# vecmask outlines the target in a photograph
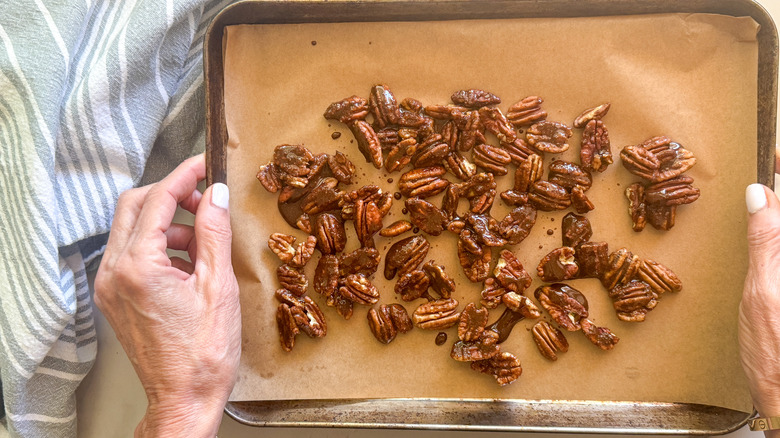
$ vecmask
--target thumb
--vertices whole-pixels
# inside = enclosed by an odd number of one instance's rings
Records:
[[[196,273],[204,269],[206,275],[221,275],[229,271],[231,267],[231,249],[232,233],[230,224],[229,205],[229,189],[224,183],[215,183],[204,191],[201,201],[198,206],[195,217],[194,228],[197,247],[195,269]]]
[[[746,203],[749,215],[748,222],[748,236],[749,251],[751,259],[780,253],[780,202],[772,190],[760,184],[750,184],[746,190]]]

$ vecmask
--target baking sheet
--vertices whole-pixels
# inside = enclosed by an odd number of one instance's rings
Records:
[[[746,263],[742,190],[756,178],[756,26],[753,20],[701,14],[547,20],[541,19],[398,23],[358,23],[236,26],[228,28],[225,58],[225,109],[229,135],[228,174],[235,239],[234,264],[241,288],[244,335],[240,377],[230,400],[325,398],[434,397],[659,401],[698,403],[750,411],[750,401],[738,361],[735,330],[737,309]],[[274,321],[277,258],[266,247],[267,235],[274,231],[292,232],[275,210],[276,195],[266,193],[254,178],[258,166],[269,160],[275,144],[303,143],[315,152],[345,151],[360,168],[358,184],[377,183],[392,191],[400,174],[386,175],[363,163],[347,128],[321,118],[329,102],[354,94],[366,97],[372,83],[387,83],[399,99],[413,96],[426,104],[445,103],[457,88],[486,88],[504,98],[503,109],[529,94],[542,94],[551,119],[569,122],[584,108],[609,100],[614,106],[605,120],[615,149],[661,133],[671,136],[696,154],[700,162],[689,172],[702,192],[699,202],[679,209],[677,226],[667,234],[648,229],[638,235],[631,230],[622,191],[634,178],[617,164],[597,177],[589,194],[598,208],[588,215],[594,227],[594,240],[607,240],[613,250],[625,245],[641,256],[654,259],[674,269],[685,283],[682,293],[664,297],[644,324],[618,322],[604,289],[594,279],[571,282],[589,297],[594,322],[611,328],[623,339],[613,352],[600,352],[578,333],[567,334],[572,347],[556,364],[545,361],[537,352],[528,332],[533,321],[521,322],[503,348],[519,356],[525,374],[510,387],[500,388],[490,379],[449,358],[449,346],[456,336],[451,328],[447,347],[434,346],[435,332],[415,330],[384,347],[372,338],[365,319],[366,308],[357,307],[352,320],[345,321],[324,305],[330,334],[319,341],[299,336],[293,353],[281,351]],[[543,254],[560,245],[560,214],[541,214],[531,236],[513,249],[531,273]],[[431,239],[434,249],[429,256],[446,265],[460,286],[455,296],[463,303],[478,300],[480,286],[467,283],[454,256],[455,238],[449,235]],[[376,278],[385,302],[399,301],[381,275]],[[391,240],[377,238],[382,255]],[[510,176],[499,180],[500,189],[511,185]],[[344,133],[337,141],[329,136],[334,130]],[[501,217],[504,210],[495,207],[494,216]]]

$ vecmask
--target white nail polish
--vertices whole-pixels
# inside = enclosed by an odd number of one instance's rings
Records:
[[[767,207],[767,200],[766,195],[764,188],[761,184],[752,184],[747,187],[746,192],[746,203],[747,209],[750,214],[753,214]]]
[[[211,200],[212,204],[220,208],[227,209],[229,204],[229,189],[225,184],[221,183],[216,183],[212,185]]]

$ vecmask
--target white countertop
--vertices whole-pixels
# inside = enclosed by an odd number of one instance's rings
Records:
[[[118,342],[113,331],[99,311],[95,308],[95,315],[99,344],[97,360],[92,370],[78,390],[78,399],[79,437],[91,438],[131,436],[135,427],[145,410],[146,400],[143,391],[131,365]],[[411,431],[381,430],[290,428],[255,428],[242,425],[225,415],[218,436],[236,438],[262,436],[271,438],[292,437],[312,437],[327,438],[331,437],[380,438],[402,436],[412,438],[461,437],[490,438],[500,437],[505,438],[519,437],[526,438],[539,434],[472,432]],[[776,22],[780,23],[780,0],[759,0],[772,15]],[[756,433],[751,433],[746,427],[726,436],[732,438],[761,437]],[[544,434],[544,438],[571,437],[576,435],[560,434]],[[0,436],[5,435],[0,427]]]

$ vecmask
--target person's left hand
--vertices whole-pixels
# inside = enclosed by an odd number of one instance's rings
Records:
[[[231,235],[227,186],[215,183],[201,195],[196,186],[205,176],[205,159],[201,155],[187,160],[160,183],[124,192],[120,197],[108,242],[95,282],[95,304],[103,312],[132,363],[145,390],[149,402],[146,414],[136,429],[136,436],[215,436],[222,417],[222,411],[236,379],[241,347],[241,320],[237,284],[231,264]],[[195,227],[171,223],[178,204],[195,215]],[[188,251],[191,261],[167,257],[166,248]]]

